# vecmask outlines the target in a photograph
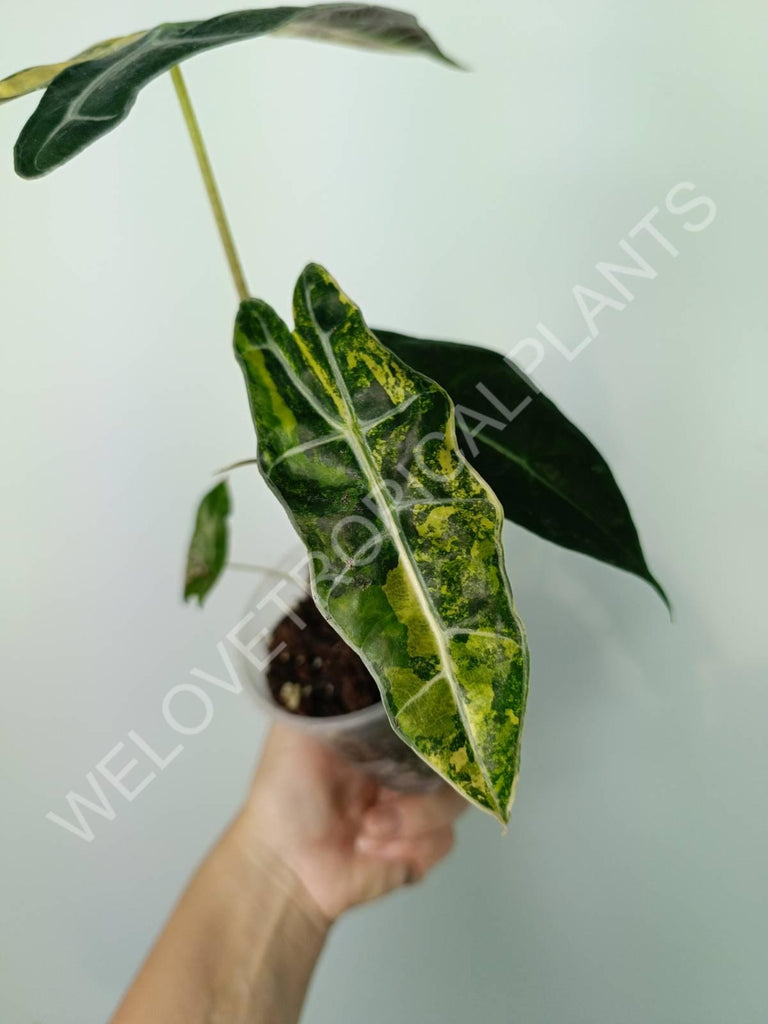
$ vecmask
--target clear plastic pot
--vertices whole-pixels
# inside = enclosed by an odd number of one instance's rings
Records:
[[[297,549],[280,561],[274,570],[264,569],[257,589],[247,606],[244,617],[237,631],[238,672],[251,689],[260,707],[274,719],[311,734],[329,745],[387,787],[402,791],[427,792],[440,785],[440,777],[393,732],[382,703],[346,714],[323,717],[315,717],[293,714],[276,703],[266,680],[271,656],[267,646],[276,625],[310,593],[307,577],[307,557],[303,549]]]

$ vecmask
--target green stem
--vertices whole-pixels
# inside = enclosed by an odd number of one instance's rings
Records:
[[[236,289],[241,302],[249,298],[249,292],[220,195],[218,189],[199,125],[180,69],[178,65],[171,69],[170,74],[175,88],[205,186]]]

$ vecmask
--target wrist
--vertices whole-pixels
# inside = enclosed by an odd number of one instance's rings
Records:
[[[281,814],[274,814],[253,794],[246,805],[235,818],[228,832],[228,838],[245,858],[266,870],[284,892],[308,919],[315,930],[325,933],[336,917],[323,906],[322,894],[314,892],[309,864],[311,859],[309,853],[297,832],[285,827]]]

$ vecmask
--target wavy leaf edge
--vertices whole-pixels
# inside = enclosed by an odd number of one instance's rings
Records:
[[[360,654],[379,684],[393,728],[408,745],[461,793],[505,823],[515,794],[529,670],[528,648],[506,575],[501,537],[503,510],[494,493],[458,450],[452,402],[444,389],[402,362],[369,331],[359,310],[323,268],[311,263],[301,275],[294,297],[295,329],[292,333],[270,307],[255,298],[240,304],[235,335],[236,353],[244,374],[259,443],[259,468],[311,554],[311,587],[318,607],[344,639]],[[365,527],[356,531],[353,561],[340,559],[327,538],[341,518],[352,521],[369,494],[384,542],[375,559],[359,567],[357,560],[371,542]],[[426,477],[413,454],[416,430],[431,425],[434,448],[423,447],[424,466],[451,468],[451,482],[423,487]],[[407,461],[408,478],[395,512],[384,470],[395,455]],[[312,499],[322,492],[323,522],[319,527]],[[327,565],[319,574],[315,563],[322,557]]]

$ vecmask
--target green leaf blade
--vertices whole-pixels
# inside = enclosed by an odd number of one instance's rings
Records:
[[[670,609],[668,598],[648,566],[630,510],[608,465],[597,449],[564,414],[500,353],[472,345],[416,338],[385,330],[375,329],[376,336],[405,362],[434,379],[446,389],[456,404],[459,440],[462,451],[503,502],[506,518],[553,542],[632,573],[648,582]],[[494,422],[485,424],[477,417],[484,417]]]
[[[92,61],[128,46],[143,36],[145,32],[138,32],[127,36],[105,40],[90,47],[68,60],[52,64],[28,68],[0,80],[0,103],[4,103],[48,86],[59,75],[68,68],[87,61]]]
[[[528,655],[523,627],[516,613],[505,573],[500,537],[503,512],[495,496],[457,451],[451,401],[442,389],[391,354],[367,328],[360,312],[322,268],[310,265],[299,280],[294,301],[296,328],[293,335],[269,307],[255,299],[242,304],[237,322],[235,348],[244,373],[259,443],[259,469],[284,505],[313,558],[312,583],[316,602],[328,619],[366,661],[380,685],[390,719],[397,733],[447,780],[477,804],[506,822],[519,768],[519,751],[528,680]]]
[[[199,505],[192,537],[189,545],[184,588],[184,600],[188,601],[195,596],[201,606],[215,584],[227,563],[229,540],[228,518],[231,510],[231,503],[227,484],[225,480],[218,484],[204,496]]]
[[[223,45],[272,34],[322,40],[384,51],[424,54],[455,66],[412,15],[381,6],[348,4],[322,4],[306,7],[283,7],[238,11],[205,20],[160,25],[148,31],[94,45],[70,61],[26,70],[0,82],[0,99],[11,99],[40,87],[48,86],[41,102],[20,133],[14,152],[17,173],[24,178],[36,178],[62,165],[119,124],[128,115],[140,90],[153,79],[194,55]]]

